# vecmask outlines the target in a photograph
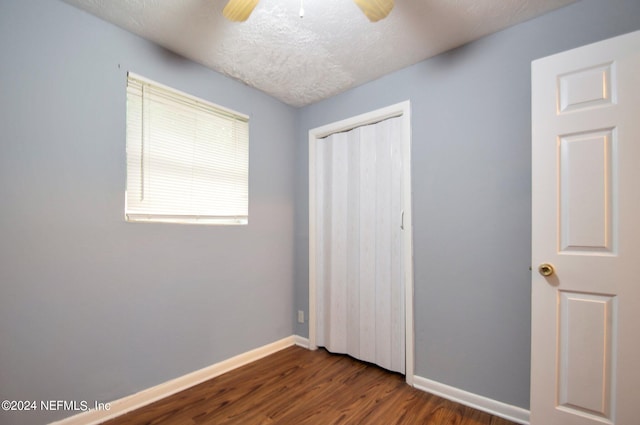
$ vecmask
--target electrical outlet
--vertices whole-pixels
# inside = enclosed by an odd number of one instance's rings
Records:
[[[302,310],[298,310],[297,322],[300,323],[304,323],[304,311]]]

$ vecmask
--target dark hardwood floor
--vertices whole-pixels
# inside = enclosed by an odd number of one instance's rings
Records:
[[[107,422],[108,425],[155,424],[269,425],[276,424],[308,425],[357,424],[392,425],[407,424],[442,425],[515,425],[508,421],[412,388],[404,382],[404,376],[386,371],[374,365],[360,362],[347,356],[331,354],[323,350],[311,351],[298,347],[291,347],[279,352]]]

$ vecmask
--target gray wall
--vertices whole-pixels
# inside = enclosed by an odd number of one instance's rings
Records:
[[[636,0],[586,0],[413,66],[320,103],[296,110],[60,2],[45,0],[0,0],[0,351],[0,399],[111,401],[294,333],[308,335],[307,325],[293,324],[295,309],[308,311],[307,272],[307,130],[407,99],[412,101],[416,332],[416,374],[511,404],[528,407],[529,356],[530,156],[530,61],[549,54],[640,28],[640,3]],[[125,77],[128,70],[251,115],[250,224],[246,227],[215,227],[125,223],[123,219],[125,174]],[[66,416],[71,412],[0,414],[0,424],[39,424]]]
[[[296,237],[295,309],[308,310],[308,218],[307,142],[309,129],[409,99],[412,107],[413,157],[412,163],[415,294],[415,363],[417,375],[510,404],[529,408],[530,328],[530,164],[530,63],[534,59],[640,28],[640,2],[636,0],[585,0],[485,38],[300,110],[298,125]],[[307,324],[294,326],[297,334],[308,336]]]
[[[111,401],[291,335],[293,314],[294,164],[296,110],[270,97],[163,50],[154,45],[56,0],[0,0],[0,399]],[[231,227],[127,223],[123,220],[125,179],[125,89],[127,70],[250,115],[250,225]],[[56,420],[74,412],[0,413],[1,424],[34,424]]]

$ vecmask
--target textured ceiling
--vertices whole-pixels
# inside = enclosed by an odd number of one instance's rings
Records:
[[[249,19],[242,23],[229,22],[221,16],[226,0],[63,0],[69,3],[179,54],[267,93],[293,106],[303,106],[329,97],[473,40],[571,3],[576,0],[396,0],[395,8],[387,18],[371,24],[352,0],[304,0],[305,18],[299,18],[300,0],[261,0]]]

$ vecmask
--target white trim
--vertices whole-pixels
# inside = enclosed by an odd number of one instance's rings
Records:
[[[414,376],[414,387],[418,389],[470,407],[474,408],[519,424],[529,425],[530,417],[530,411],[516,406],[511,405],[469,392],[419,376]]]
[[[316,238],[316,217],[315,210],[316,188],[316,162],[315,153],[317,140],[337,132],[347,131],[357,127],[378,122],[391,117],[403,117],[403,134],[404,200],[404,226],[407,231],[404,232],[404,269],[406,286],[405,291],[405,373],[406,381],[409,385],[413,385],[414,373],[414,322],[413,299],[413,264],[411,184],[411,117],[410,101],[403,102],[310,130],[309,135],[309,321],[309,349],[313,350],[317,348],[316,322],[317,318],[316,305],[316,256],[315,252]]]
[[[312,135],[314,139],[320,139],[335,133],[348,131],[358,127],[382,121],[389,118],[403,116],[409,117],[410,112],[410,102],[409,100],[356,116],[309,130],[310,140]]]
[[[172,395],[230,371],[294,345],[299,345],[307,339],[296,336],[290,336],[280,340],[249,351],[204,368],[160,384],[137,393],[111,402],[109,410],[90,410],[53,423],[50,425],[96,425]]]
[[[307,349],[309,349],[309,339],[301,336],[295,335],[294,336],[295,345]]]

